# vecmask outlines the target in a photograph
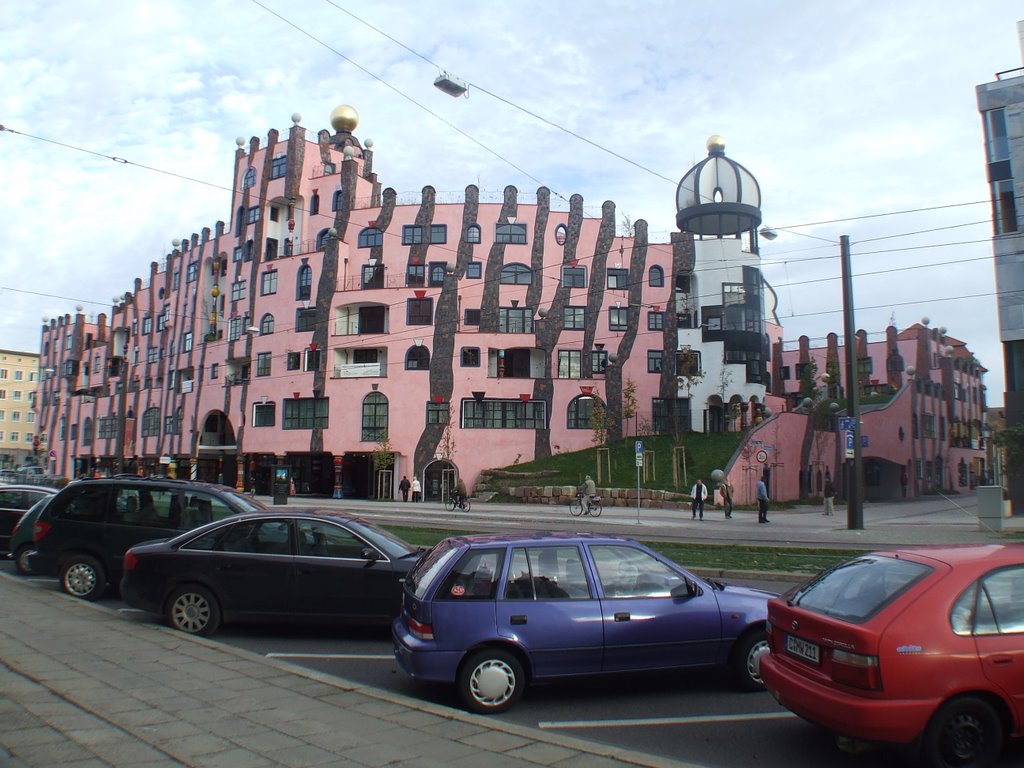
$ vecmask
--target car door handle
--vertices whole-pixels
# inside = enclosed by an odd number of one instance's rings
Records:
[[[631,620],[631,616],[629,612],[616,612],[614,615],[614,622],[623,622]]]
[[[527,615],[512,615],[510,618],[510,624],[515,625],[523,625],[527,624]]]
[[[999,655],[990,657],[990,662],[994,665],[1005,665],[1013,663],[1013,657],[1009,656]]]

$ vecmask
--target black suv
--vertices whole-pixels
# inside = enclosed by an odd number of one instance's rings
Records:
[[[70,595],[88,600],[97,600],[110,584],[121,580],[123,554],[133,545],[150,540],[168,538],[207,523],[238,513],[267,509],[263,504],[226,486],[173,479],[125,476],[74,481],[59,492],[34,524],[35,551],[29,561],[33,573],[58,576],[63,590]]]

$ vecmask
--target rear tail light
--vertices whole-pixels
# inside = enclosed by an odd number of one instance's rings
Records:
[[[38,543],[47,535],[51,528],[50,523],[39,521],[37,520],[33,525],[33,538],[34,542]]]
[[[878,657],[853,653],[835,649],[832,652],[832,679],[838,683],[867,690],[881,690],[882,688]]]
[[[434,635],[432,625],[419,622],[409,615],[408,620],[410,633],[419,640],[428,641],[434,640]]]
[[[134,570],[138,562],[138,558],[134,554],[132,550],[128,550],[123,559],[123,571],[128,572]]]

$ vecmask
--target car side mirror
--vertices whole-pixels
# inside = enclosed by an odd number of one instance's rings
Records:
[[[372,563],[380,559],[380,553],[372,547],[365,547],[362,551],[362,555],[363,559],[368,561]]]
[[[674,598],[691,598],[701,595],[702,591],[696,583],[687,578],[682,583],[677,585],[672,589],[670,594]]]

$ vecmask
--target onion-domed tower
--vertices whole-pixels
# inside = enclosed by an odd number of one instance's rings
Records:
[[[721,136],[713,135],[707,141],[708,158],[691,168],[679,183],[676,196],[677,213],[676,220],[679,229],[701,237],[708,236],[716,237],[739,236],[746,232],[755,232],[761,221],[760,190],[756,179],[745,167],[725,156],[725,143]]]

